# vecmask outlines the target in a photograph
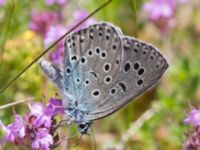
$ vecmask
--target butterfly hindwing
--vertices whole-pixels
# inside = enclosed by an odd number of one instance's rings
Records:
[[[94,109],[84,119],[91,120],[98,119],[106,116],[116,111],[135,98],[146,91],[148,89],[155,84],[155,82],[159,80],[168,67],[168,63],[161,53],[156,48],[151,45],[133,38],[129,37],[122,37],[123,44],[122,47],[122,56],[123,54],[122,62],[117,80],[111,89],[107,92],[107,96],[102,98],[101,102],[98,102],[97,105],[93,106]]]

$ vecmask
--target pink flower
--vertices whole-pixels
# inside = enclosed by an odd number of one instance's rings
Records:
[[[9,141],[16,145],[21,149],[26,146],[26,149],[32,149],[39,150],[37,149],[46,150],[50,150],[50,147],[55,145],[52,144],[55,144],[56,146],[59,139],[59,137],[57,134],[55,135],[58,126],[57,122],[54,117],[58,114],[64,114],[64,109],[63,105],[62,100],[53,98],[50,98],[48,104],[44,105],[40,103],[32,103],[34,104],[28,106],[30,110],[23,118],[16,114],[14,114],[15,118],[15,122],[6,126],[5,126],[0,122],[0,127],[2,128],[6,135],[4,139],[6,140],[4,141]]]
[[[59,44],[56,46],[56,50],[52,52],[50,52],[49,57],[53,64],[59,64],[63,62],[64,48],[63,44]]]
[[[47,103],[45,107],[42,109],[42,113],[36,118],[34,123],[35,127],[44,127],[48,129],[50,129],[52,121],[52,117],[53,117],[59,113],[64,114],[64,107],[62,105],[62,100],[58,99],[50,98],[49,103]]]
[[[151,21],[156,25],[161,32],[165,33],[169,31],[174,25],[174,18],[178,3],[185,3],[189,0],[152,0],[147,2],[146,2],[143,7],[144,12],[146,12],[147,16],[149,19]]]
[[[41,149],[42,150],[50,150],[50,146],[53,145],[53,139],[52,135],[49,134],[48,130],[44,129],[41,129],[37,131],[35,140],[34,140],[32,144],[32,148],[35,150]]]
[[[199,150],[200,148],[200,134],[195,130],[194,132],[190,133],[186,133],[186,141],[183,146],[183,149],[186,150]]]
[[[34,125],[34,127],[39,128],[42,127],[40,128],[45,128],[50,129],[51,127],[52,118],[50,116],[44,115],[40,115],[42,116],[37,117],[33,125]]]
[[[73,13],[74,20],[75,18],[75,23],[74,23],[70,25],[69,26],[69,27],[73,27],[75,24],[76,23],[77,23],[81,21],[86,17],[89,15],[88,12],[80,10],[76,11]],[[96,23],[96,21],[94,19],[90,18],[87,20],[77,28],[74,30],[77,31],[85,27],[89,27],[88,26]]]
[[[52,116],[52,117],[58,114],[59,113],[64,114],[64,109],[63,105],[62,100],[53,98],[50,98],[49,103],[46,105],[45,112],[47,114],[50,116]]]
[[[75,11],[73,14],[73,16],[77,22],[79,22],[83,19],[89,15],[88,12],[79,10],[80,11]],[[96,23],[96,21],[94,19],[90,18],[84,22],[83,25],[83,26],[88,27],[88,26]]]
[[[11,124],[7,125],[6,130],[6,140],[11,141],[9,142],[15,143],[16,140],[17,142],[19,138],[20,139],[24,138],[25,134],[25,127],[23,119],[18,115],[16,114],[14,115],[15,117],[15,122]]]
[[[45,0],[46,4],[51,5],[55,4],[59,5],[63,5],[67,3],[67,0]]]
[[[153,0],[151,1],[150,1],[144,4],[144,9],[148,14],[150,19],[154,21],[161,19],[159,18],[163,18],[170,19],[172,17],[173,17],[176,4],[175,0]]]
[[[47,47],[51,44],[57,40],[63,35],[66,33],[68,28],[64,27],[60,25],[54,25],[56,26],[51,26],[48,31],[47,34],[44,39],[44,43],[45,47]],[[60,42],[55,46],[55,50],[52,52],[50,52],[49,57],[51,61],[55,64],[60,64],[62,61],[63,56],[64,52],[64,45],[62,40],[61,42]]]
[[[0,6],[4,5],[5,1],[4,0],[0,0]]]
[[[36,12],[32,12],[31,18],[30,29],[42,35],[43,36],[45,36],[46,35],[48,31],[50,26],[57,23],[58,21],[58,17],[56,13],[54,12],[38,12],[34,11]]]
[[[188,115],[184,120],[185,125],[186,124],[190,124],[195,127],[200,125],[200,110],[194,109],[192,109],[190,113]]]
[[[40,103],[34,103],[31,105],[29,105],[30,113],[29,114],[34,116],[37,117],[43,114],[44,110],[44,106]]]
[[[35,127],[37,128],[40,127],[44,127],[49,129],[51,127],[52,117],[53,117],[59,113],[64,114],[64,109],[62,105],[62,100],[58,99],[50,98],[48,103],[44,106],[40,103],[35,103],[29,106],[30,110],[29,116],[28,119],[31,124]]]
[[[192,108],[192,109],[188,115],[184,120],[183,122],[186,124],[188,124],[192,125],[193,129],[191,130],[185,134],[186,138],[185,144],[183,145],[183,149],[186,150],[195,150],[200,149],[200,110],[198,110],[194,108]]]
[[[172,20],[174,16],[176,7],[176,1],[174,0],[152,0],[150,1],[145,3],[143,7],[144,11],[145,11],[148,17],[158,28],[161,32],[165,32],[164,33],[169,31],[169,29],[173,27],[173,20]]]
[[[53,27],[53,25],[49,27],[49,30],[48,30],[44,40],[44,45],[47,47],[51,44],[57,40],[64,34],[65,34],[65,33],[67,30],[68,29],[60,25],[54,25]]]

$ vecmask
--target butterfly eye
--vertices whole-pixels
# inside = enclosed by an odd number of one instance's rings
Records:
[[[82,123],[78,125],[79,131],[81,134],[85,134],[88,133],[88,129],[89,129],[91,123],[82,122]]]
[[[87,124],[85,123],[81,123],[79,126],[80,129],[82,129],[86,128]]]

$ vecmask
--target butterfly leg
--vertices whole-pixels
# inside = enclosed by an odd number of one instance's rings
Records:
[[[63,77],[61,69],[58,68],[44,59],[41,59],[41,61],[39,63],[40,66],[43,71],[47,77],[51,79],[51,80],[58,89],[62,92],[63,90],[63,85],[62,83]]]

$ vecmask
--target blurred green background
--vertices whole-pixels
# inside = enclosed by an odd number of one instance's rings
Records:
[[[176,4],[172,6],[172,14],[166,18],[152,19],[151,14],[144,6],[148,3],[154,1],[120,0],[114,0],[110,5],[103,9],[96,15],[92,18],[96,21],[105,21],[110,22],[121,28],[124,34],[130,35],[152,44],[159,48],[169,61],[169,68],[158,84],[139,98],[114,114],[101,120],[95,121],[93,128],[95,132],[95,136],[98,149],[107,150],[121,150],[125,149],[130,150],[176,150],[181,149],[184,142],[184,134],[187,128],[183,123],[183,121],[189,109],[189,102],[195,106],[199,106],[200,94],[200,17],[200,4],[198,0],[194,0],[182,2],[175,0]],[[36,11],[41,13],[46,12],[53,12],[58,13],[60,17],[58,23],[67,28],[79,19],[73,14],[78,11],[84,11],[89,13],[106,1],[95,0],[68,0],[65,5],[48,4],[43,0],[37,1],[21,0],[7,0],[0,8],[0,76],[0,87],[2,87],[6,82],[12,78],[45,49],[44,41],[44,36],[30,28],[30,24],[33,20],[31,14]],[[43,95],[48,98],[57,92],[52,83],[47,80],[36,63],[26,72],[11,86],[0,95],[0,105],[4,105],[11,102],[25,99],[30,97],[34,97],[35,101],[44,101]],[[13,120],[13,116],[12,107],[0,110],[0,118],[4,124],[10,124]],[[94,148],[92,139],[85,135],[80,143],[75,149],[86,150]],[[26,104],[15,105],[16,112],[20,114],[26,113],[28,109]],[[4,149],[18,149],[11,144],[7,143]],[[68,136],[75,129],[62,129]],[[57,149],[62,150],[67,149],[62,143]],[[51,59],[48,53],[45,57]],[[74,144],[68,143],[68,148]]]

